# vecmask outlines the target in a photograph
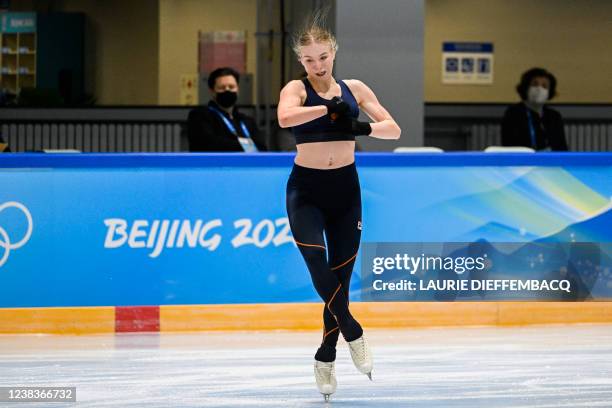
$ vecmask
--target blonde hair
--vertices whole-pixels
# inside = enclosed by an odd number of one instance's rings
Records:
[[[316,10],[307,19],[301,28],[293,35],[293,50],[299,59],[301,56],[300,47],[310,45],[313,43],[320,43],[329,42],[331,47],[335,53],[338,49],[337,41],[335,37],[327,27],[327,18],[329,10],[329,7]]]

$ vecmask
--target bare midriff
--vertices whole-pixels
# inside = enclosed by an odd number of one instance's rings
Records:
[[[297,154],[294,162],[299,166],[318,169],[333,169],[352,164],[354,161],[355,141],[331,141],[329,142],[324,142],[304,143],[297,145]]]

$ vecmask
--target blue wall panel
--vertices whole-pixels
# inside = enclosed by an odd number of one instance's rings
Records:
[[[251,303],[319,301],[288,228],[284,198],[285,184],[291,168],[293,155],[58,155],[8,154],[0,157],[0,270],[0,307]],[[422,155],[361,154],[357,156],[364,205],[363,242],[470,242],[483,239],[495,242],[528,242],[540,239],[591,242],[612,242],[611,206],[612,188],[612,154],[554,154],[522,155],[460,154]],[[355,269],[352,300],[360,300],[359,257]],[[598,296],[612,296],[604,285]],[[602,283],[608,276],[602,271]]]

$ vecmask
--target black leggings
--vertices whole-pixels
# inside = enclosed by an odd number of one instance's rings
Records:
[[[354,163],[337,169],[325,170],[307,168],[295,165],[288,180],[286,202],[291,230],[295,241],[308,267],[315,289],[325,303],[323,314],[324,329],[322,344],[315,356],[316,360],[329,362],[335,360],[336,346],[340,331],[347,342],[361,337],[363,330],[351,314],[348,306],[350,279],[359,247],[361,232],[361,198],[359,180]]]

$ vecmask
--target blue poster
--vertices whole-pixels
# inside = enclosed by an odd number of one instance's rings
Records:
[[[318,301],[305,265],[293,241],[285,209],[285,185],[291,169],[292,155],[245,155],[241,157],[214,155],[83,155],[77,158],[67,155],[5,154],[0,160],[0,290],[0,307],[137,305],[309,302]],[[480,242],[503,243],[558,242],[612,243],[612,155],[558,154],[526,155],[421,155],[361,154],[357,159],[363,196],[363,244]],[[592,298],[612,298],[611,270],[603,263],[592,280]],[[369,300],[362,290],[362,252],[356,262],[351,295],[353,300]]]

